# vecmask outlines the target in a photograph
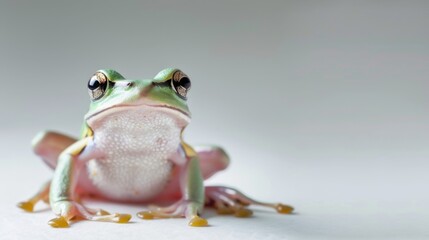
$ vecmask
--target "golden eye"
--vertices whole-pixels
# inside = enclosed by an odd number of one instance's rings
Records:
[[[187,93],[190,90],[191,86],[191,82],[187,75],[180,71],[175,71],[172,77],[171,84],[171,85],[174,91],[179,94],[182,98],[186,99]]]
[[[90,96],[92,100],[96,100],[102,97],[104,94],[107,88],[109,82],[107,78],[104,73],[98,72],[97,72],[89,79],[88,84],[88,91]]]

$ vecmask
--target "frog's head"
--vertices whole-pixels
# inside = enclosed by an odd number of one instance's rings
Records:
[[[191,87],[191,83],[187,75],[178,69],[169,68],[161,71],[152,79],[136,80],[125,79],[122,75],[113,70],[107,69],[98,71],[88,80],[88,89],[91,100],[90,108],[85,117],[86,122],[90,127],[98,121],[121,111],[131,111],[146,108],[152,112],[154,111],[167,112],[175,118],[180,120],[180,125],[186,126],[190,120],[190,113],[187,104],[187,94]]]

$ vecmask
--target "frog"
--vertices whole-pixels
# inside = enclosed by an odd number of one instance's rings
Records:
[[[111,69],[98,70],[88,80],[87,85],[90,101],[89,111],[85,115],[80,137],[76,138],[54,131],[43,131],[36,135],[32,142],[32,149],[54,172],[52,178],[43,185],[37,193],[25,201],[18,203],[18,207],[31,213],[38,202],[46,202],[56,216],[47,223],[54,228],[68,228],[75,220],[84,220],[119,223],[128,223],[132,217],[129,213],[111,213],[103,209],[88,208],[81,199],[93,198],[122,203],[145,204],[146,208],[135,214],[142,219],[185,218],[190,227],[203,227],[209,225],[207,219],[202,216],[203,208],[212,207],[220,214],[231,214],[237,217],[250,217],[253,213],[249,206],[256,205],[271,208],[282,214],[291,214],[294,209],[290,205],[257,201],[234,188],[225,186],[205,186],[204,181],[229,166],[230,158],[224,149],[215,145],[198,145],[192,146],[185,141],[183,132],[190,122],[191,114],[187,103],[191,82],[187,74],[176,68],[166,68],[151,79],[127,79],[118,72]]]

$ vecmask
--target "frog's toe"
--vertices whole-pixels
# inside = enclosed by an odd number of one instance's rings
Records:
[[[65,228],[69,227],[69,224],[65,217],[61,216],[50,220],[48,223],[51,227],[58,228]]]
[[[140,219],[150,220],[155,218],[155,215],[150,211],[142,211],[137,213],[137,217],[142,218]]]
[[[29,212],[33,212],[34,207],[34,203],[33,203],[29,201],[23,201],[25,202],[21,202],[17,204],[17,206],[25,211]]]
[[[291,206],[279,203],[280,204],[276,204],[275,208],[278,213],[285,214],[291,214],[294,210],[295,209]]]
[[[196,215],[192,217],[188,223],[189,226],[196,227],[203,227],[208,226],[208,221],[206,219],[201,217],[197,215]]]
[[[117,218],[117,223],[128,223],[130,220],[132,216],[129,214],[116,214]]]
[[[216,212],[220,215],[230,215],[234,214],[234,209],[230,207],[220,206],[218,207],[216,207]]]
[[[247,208],[243,207],[238,207],[240,208],[235,209],[234,214],[235,217],[242,218],[248,218],[252,216],[253,215],[253,211]]]
[[[216,210],[219,215],[234,215],[235,217],[242,218],[247,218],[252,216],[253,215],[253,211],[249,209],[244,206],[237,203],[234,203],[234,204],[230,206],[226,206],[223,204],[216,204],[215,206]]]

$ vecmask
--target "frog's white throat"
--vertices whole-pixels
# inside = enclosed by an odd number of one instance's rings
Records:
[[[180,144],[180,135],[183,128],[190,121],[185,116],[173,109],[148,106],[121,107],[100,113],[88,123],[94,132],[94,138],[95,148],[104,154],[103,156],[88,162],[87,167],[89,177],[95,186],[107,197],[118,200],[128,199],[147,200],[159,193],[167,183],[171,174],[172,164],[169,158],[176,153]]]

